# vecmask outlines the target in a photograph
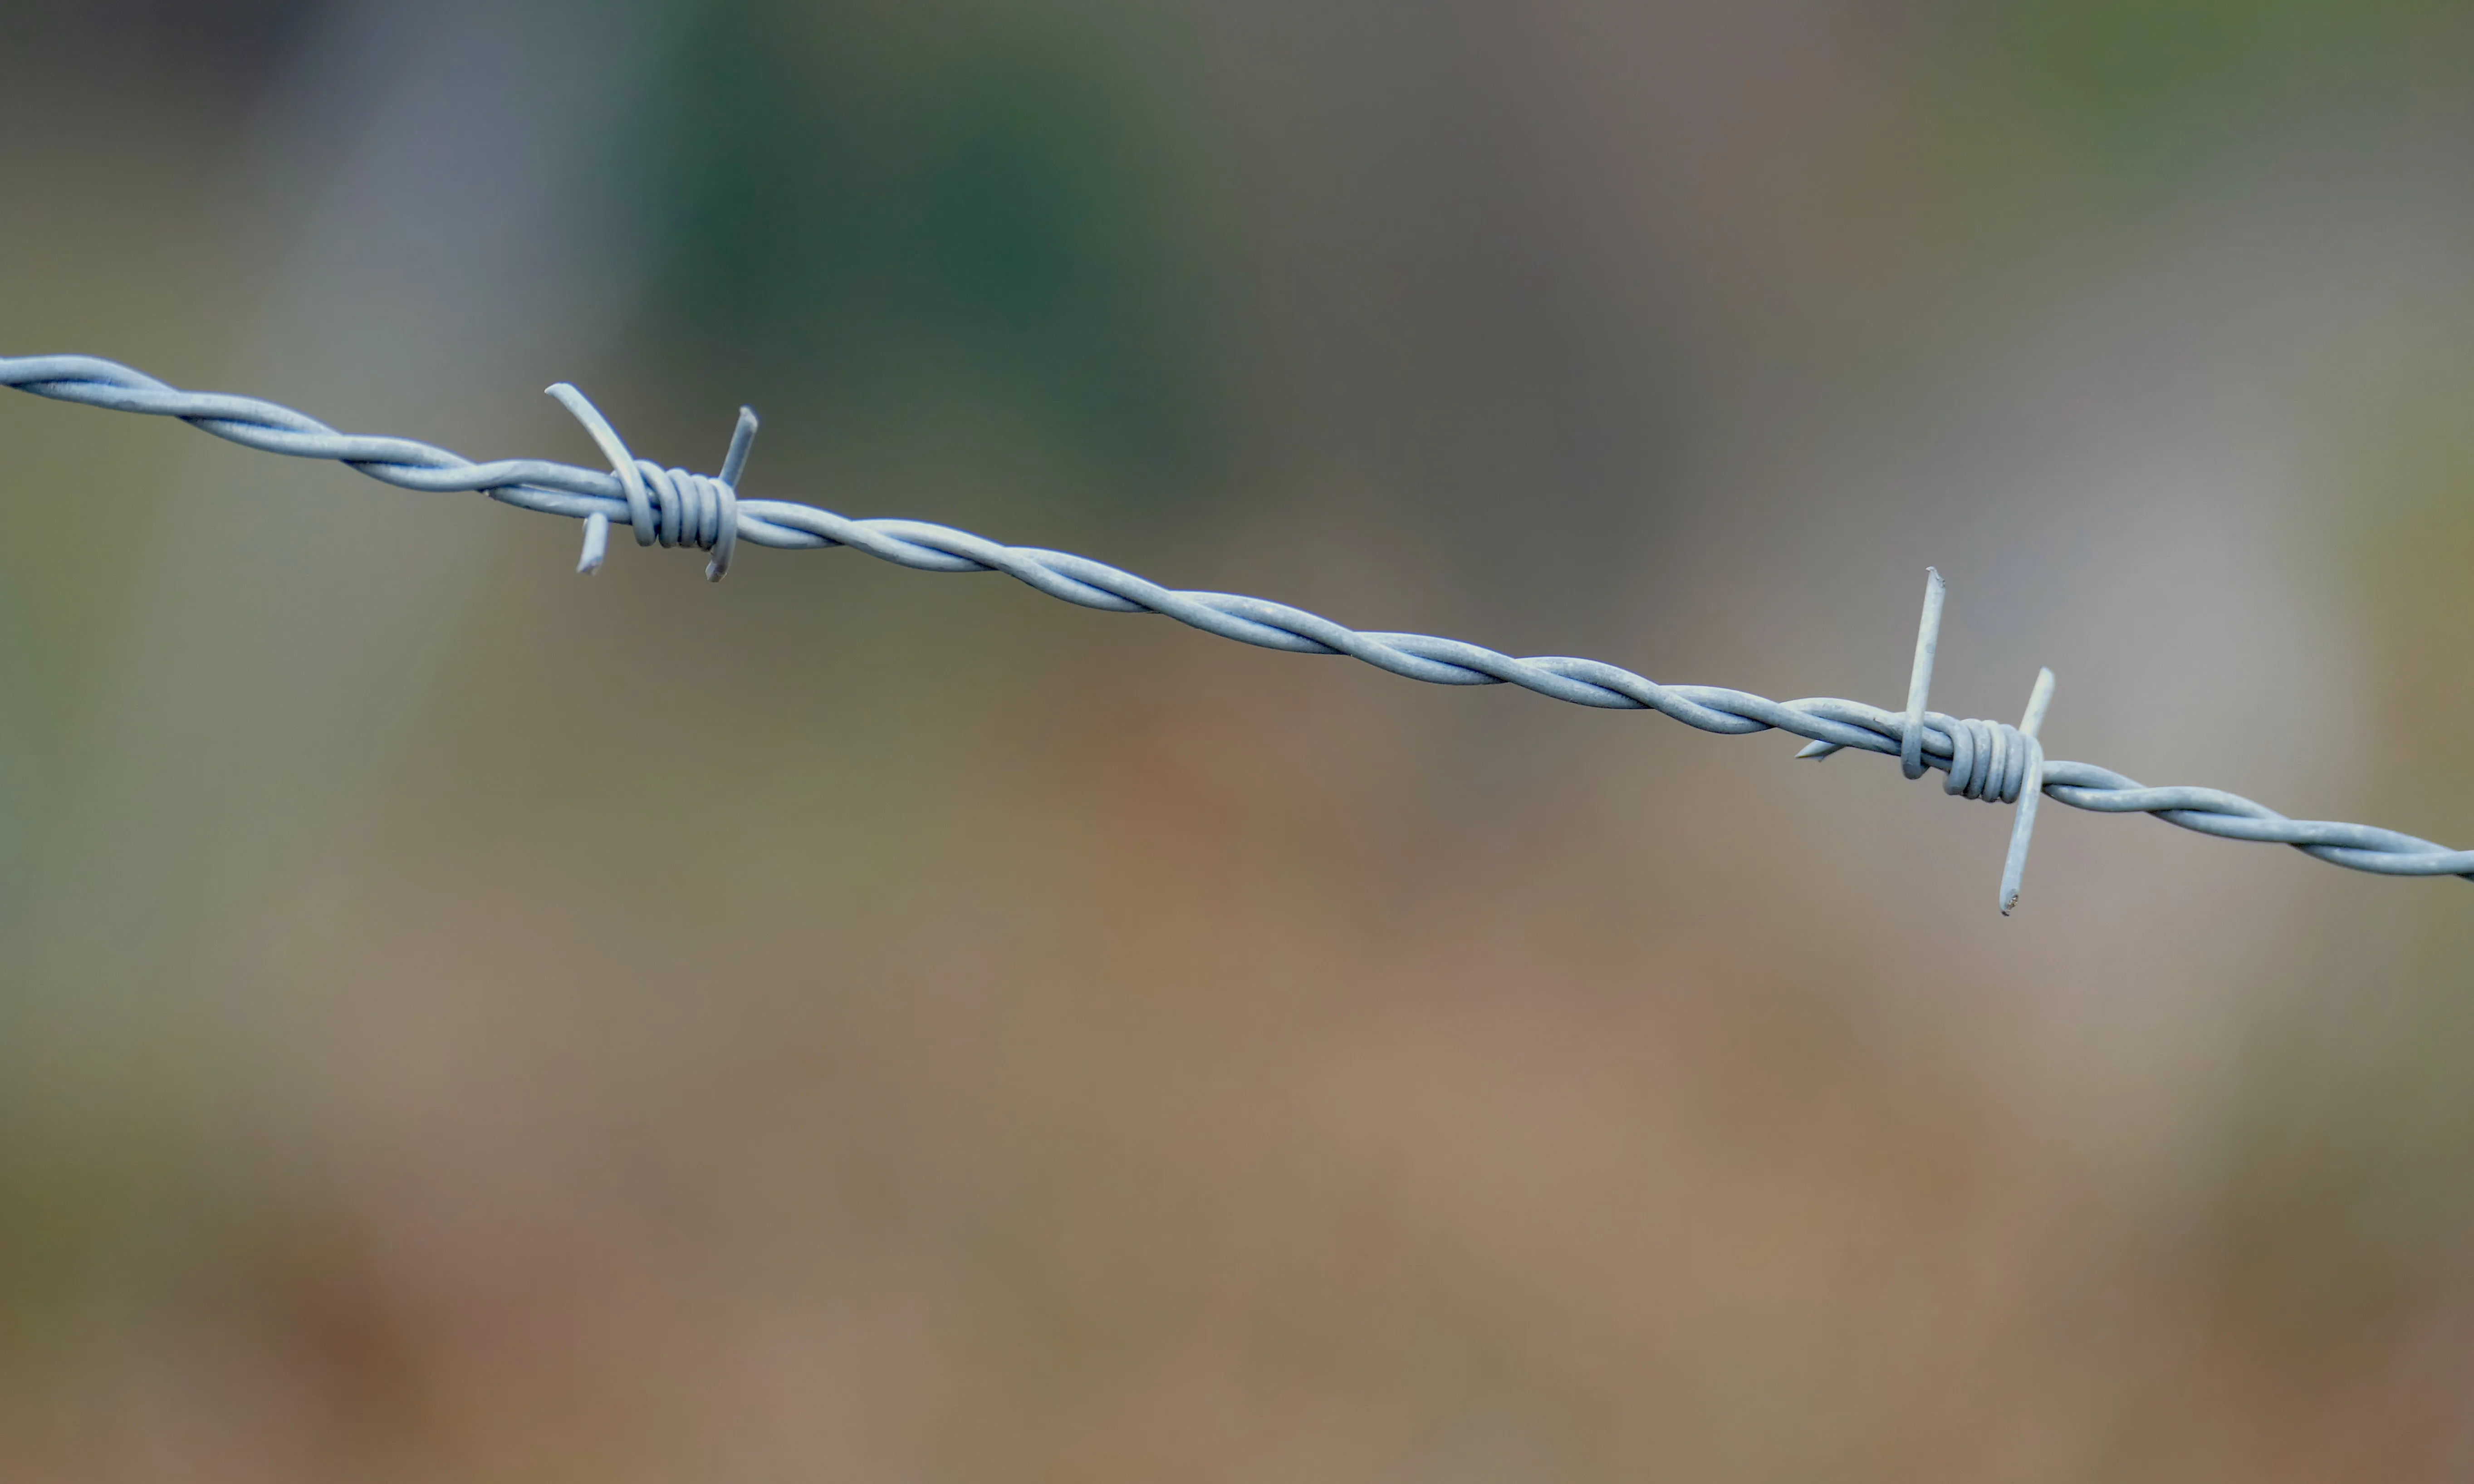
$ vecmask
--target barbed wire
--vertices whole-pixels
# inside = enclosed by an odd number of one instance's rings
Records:
[[[2347,869],[2397,876],[2474,876],[2474,854],[2369,825],[2292,819],[2231,792],[2197,787],[2152,788],[2096,765],[2047,759],[2038,735],[2054,690],[2051,670],[2041,671],[2020,724],[1953,718],[1927,708],[1946,587],[1930,568],[1906,708],[1897,713],[1830,696],[1779,701],[1729,688],[1660,684],[1610,664],[1564,656],[1516,658],[1472,644],[1419,634],[1358,631],[1292,606],[1237,595],[1170,589],[1087,557],[994,542],[946,525],[897,519],[854,519],[803,503],[740,498],[737,492],[759,423],[744,407],[719,474],[707,476],[637,459],[592,403],[566,382],[548,390],[586,428],[612,465],[607,472],[543,460],[474,461],[413,439],[345,434],[301,412],[254,398],[183,391],[109,360],[79,355],[0,357],[0,382],[41,397],[116,411],[166,416],[257,451],[337,461],[396,487],[429,493],[476,492],[519,508],[583,521],[582,572],[603,565],[612,522],[626,522],[640,545],[710,550],[707,578],[721,580],[740,542],[793,550],[845,546],[911,570],[945,572],[1000,571],[1054,597],[1101,611],[1159,614],[1223,638],[1292,653],[1349,656],[1406,678],[1445,685],[1513,684],[1554,699],[1604,709],[1647,710],[1721,736],[1781,730],[1808,740],[1798,757],[1819,759],[1849,748],[1897,757],[1907,779],[1941,769],[1947,793],[2017,806],[1998,901],[2005,916],[2015,908],[2040,798],[2100,814],[2146,813],[2182,828],[2228,839],[2280,843]]]

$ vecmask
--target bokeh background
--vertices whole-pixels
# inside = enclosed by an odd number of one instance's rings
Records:
[[[1392,679],[841,553],[752,553],[715,590],[693,555],[618,547],[597,580],[574,579],[572,525],[248,453],[178,426],[6,396],[0,440],[0,1475],[13,1481],[575,1480],[2464,1480],[2474,1460],[2474,897],[2124,819],[2049,811],[2015,920],[1993,911],[2006,818],[1865,758],[1789,766],[1794,743]],[[1700,0],[1040,1],[0,0],[0,351],[86,353],[483,456],[595,457],[541,386],[579,380],[648,456],[712,469],[741,400],[767,416],[745,489],[1101,555],[1175,585],[1267,594],[1354,622],[1613,660],[1664,680],[1898,701],[1926,563],[1953,579],[1937,704],[2007,717],[2050,664],[2055,754],[2474,843],[2474,7],[2415,0]]]

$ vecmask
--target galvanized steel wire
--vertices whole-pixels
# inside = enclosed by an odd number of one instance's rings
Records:
[[[2020,725],[1952,717],[1926,708],[1944,593],[1939,573],[1930,573],[1907,707],[1901,713],[1828,696],[1781,702],[1730,688],[1659,684],[1614,666],[1571,656],[1514,657],[1473,644],[1417,634],[1357,631],[1295,607],[1239,595],[1173,590],[1083,556],[999,543],[944,525],[898,519],[854,519],[800,502],[741,499],[737,492],[758,425],[744,408],[719,475],[700,475],[637,459],[581,393],[563,383],[550,391],[584,425],[612,465],[605,471],[530,458],[479,463],[413,439],[346,434],[302,413],[259,399],[185,391],[109,360],[80,355],[0,357],[0,383],[57,401],[174,419],[260,452],[339,461],[388,485],[425,493],[478,492],[508,505],[585,522],[582,572],[600,566],[612,523],[624,523],[641,546],[691,547],[714,553],[706,573],[716,582],[728,571],[737,543],[786,548],[849,547],[896,565],[933,572],[1002,572],[1054,597],[1102,611],[1160,614],[1222,638],[1299,654],[1346,654],[1400,676],[1441,685],[1512,684],[1573,705],[1652,711],[1706,732],[1736,736],[1777,729],[1809,740],[1805,758],[1852,749],[1898,757],[1908,778],[1942,769],[1949,793],[2018,806],[1999,903],[2006,914],[2016,903],[2037,801],[2044,796],[2087,812],[2147,815],[2216,838],[2286,844],[2331,864],[2390,876],[2474,876],[2474,854],[2369,825],[2292,819],[2232,792],[2195,787],[2152,788],[2096,765],[2045,759],[2038,734],[2053,691],[2050,671],[2043,672]]]

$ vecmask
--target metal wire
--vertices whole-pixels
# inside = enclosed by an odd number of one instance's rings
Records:
[[[2046,759],[2038,735],[2054,688],[2050,670],[2041,672],[2020,725],[1953,718],[1927,709],[1945,588],[1931,570],[1904,713],[1825,696],[1782,702],[1728,688],[1659,684],[1609,664],[1563,656],[1515,658],[1475,645],[1424,635],[1357,631],[1291,606],[1236,595],[1171,590],[1084,556],[1001,544],[940,524],[894,519],[853,519],[802,503],[740,499],[737,493],[758,423],[745,408],[717,477],[639,461],[584,396],[563,382],[549,390],[585,426],[612,465],[609,473],[539,459],[477,463],[416,440],[344,434],[302,413],[256,399],[183,391],[107,359],[61,355],[0,359],[0,386],[109,410],[174,417],[213,435],[260,451],[338,461],[385,483],[422,492],[482,492],[504,504],[585,522],[582,572],[601,566],[612,522],[626,522],[640,546],[690,546],[714,552],[706,575],[718,582],[740,542],[783,548],[847,547],[927,572],[1003,572],[1050,596],[1100,611],[1162,614],[1203,631],[1254,645],[1304,654],[1345,654],[1406,678],[1445,685],[1513,684],[1558,700],[1606,709],[1650,710],[1703,731],[1734,736],[1780,729],[1810,741],[1799,757],[1821,758],[1849,748],[1899,758],[1908,779],[1941,768],[1950,794],[2017,805],[1999,902],[2005,915],[2014,908],[2040,797],[2097,813],[2146,813],[2183,828],[2229,839],[2283,843],[2335,865],[2391,876],[2474,876],[2474,854],[2369,825],[2292,819],[2231,792],[2194,787],[2151,788],[2096,765]]]

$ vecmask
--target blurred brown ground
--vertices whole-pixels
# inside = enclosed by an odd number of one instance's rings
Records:
[[[2124,820],[2049,811],[2017,919],[1991,907],[2006,819],[1863,758],[1790,766],[1791,746],[1303,661],[843,554],[752,553],[717,591],[688,555],[620,549],[580,583],[569,526],[17,396],[0,411],[0,1479],[36,1481],[1023,1479],[2459,1479],[2474,1460],[2474,898]],[[1091,552],[1176,585],[1267,594],[1339,617],[1782,694],[1897,699],[1924,564],[1953,579],[1938,705],[2003,717],[2052,664],[2055,752],[2329,816],[2474,841],[2474,13],[2447,4],[1496,5],[608,5],[0,3],[0,352],[81,351],[481,455],[592,456],[538,386],[578,379],[648,456],[710,469],[742,398],[768,417],[746,489]]]

